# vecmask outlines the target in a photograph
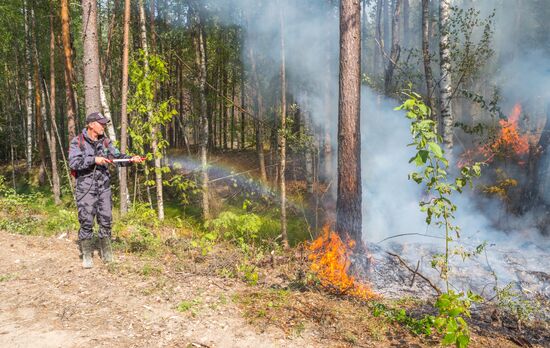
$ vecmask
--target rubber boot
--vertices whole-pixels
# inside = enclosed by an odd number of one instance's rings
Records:
[[[93,267],[92,254],[93,247],[92,244],[92,240],[90,239],[85,239],[80,241],[80,243],[82,251],[82,266],[87,269]]]
[[[111,241],[109,237],[99,238],[100,252],[101,256],[104,262],[108,263],[113,262],[113,257],[112,250]]]

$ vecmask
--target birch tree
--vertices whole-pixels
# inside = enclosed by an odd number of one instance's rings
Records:
[[[157,205],[157,212],[159,220],[164,220],[163,188],[161,162],[161,156],[158,145],[157,133],[159,132],[159,126],[153,122],[153,116],[152,109],[148,107],[148,112],[149,122],[154,123],[152,126],[151,135],[152,140],[151,145],[154,158],[155,178]],[[146,26],[145,14],[143,0],[139,0],[140,31],[141,45],[145,55],[144,65],[145,63],[145,73],[146,75],[149,69],[148,62],[148,57],[149,53],[148,50]]]
[[[442,132],[443,142],[446,148],[450,151],[453,146],[453,119],[451,97],[452,99],[451,72],[451,57],[449,37],[450,9],[450,0],[440,0],[439,17],[439,23],[440,39],[439,43],[440,47],[440,83],[439,87],[440,93],[440,117],[442,124]]]

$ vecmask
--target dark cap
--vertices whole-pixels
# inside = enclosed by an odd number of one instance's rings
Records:
[[[98,112],[96,112],[89,114],[86,118],[86,123],[90,123],[96,121],[104,125],[110,122],[110,120],[108,119],[102,114]]]

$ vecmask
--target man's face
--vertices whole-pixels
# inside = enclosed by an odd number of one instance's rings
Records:
[[[99,136],[104,134],[104,128],[105,126],[97,121],[94,121],[89,124],[89,125],[92,130]]]

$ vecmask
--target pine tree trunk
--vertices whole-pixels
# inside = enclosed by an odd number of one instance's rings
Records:
[[[84,85],[85,107],[86,115],[101,111],[100,91],[99,72],[99,56],[98,45],[97,22],[97,0],[82,0],[83,18],[82,28],[83,42],[83,55]]]
[[[251,72],[255,90],[254,93],[255,98],[254,102],[255,120],[256,144],[256,148],[258,159],[260,171],[260,177],[263,182],[267,182],[267,178],[263,146],[263,131],[262,127],[263,113],[263,107],[262,92],[261,94],[259,79],[257,74],[255,57],[252,45],[250,45],[249,52],[250,59],[251,63]]]
[[[400,55],[400,47],[399,42],[400,28],[399,21],[400,17],[401,5],[402,0],[394,0],[395,4],[394,11],[392,19],[392,44],[391,49],[390,56],[385,73],[385,93],[388,97],[392,91],[392,83],[394,71]]]
[[[361,245],[362,237],[362,202],[361,179],[360,114],[360,56],[361,52],[360,9],[359,0],[341,0],[340,5],[340,68],[339,101],[338,144],[338,193],[336,211],[337,215],[336,230],[343,238],[348,235]]]
[[[285,175],[286,163],[286,112],[287,105],[286,98],[286,76],[285,53],[284,17],[283,16],[283,8],[281,5],[279,15],[280,15],[281,49],[281,66],[280,70],[281,82],[281,119],[279,136],[280,162],[280,185],[281,207],[281,215],[280,219],[281,223],[281,231],[283,246],[286,250],[289,247],[287,231],[286,196],[286,179]]]
[[[209,127],[206,94],[207,69],[206,62],[206,55],[204,42],[203,25],[199,9],[198,9],[195,17],[197,34],[195,38],[196,54],[197,66],[199,70],[198,84],[200,97],[200,105],[199,142],[201,167],[202,205],[202,214],[204,220],[210,220],[210,214],[208,178],[208,163]]]
[[[64,75],[65,79],[65,88],[67,111],[67,122],[69,141],[76,136],[76,104],[72,81],[73,73],[72,51],[70,33],[70,15],[68,3],[68,0],[61,0],[61,13],[62,35],[63,50],[64,54],[65,71]]]
[[[452,149],[453,145],[453,116],[451,99],[452,97],[451,72],[451,63],[449,35],[449,28],[450,4],[450,0],[440,0],[439,18],[440,40],[440,70],[441,74],[440,83],[440,116],[442,124],[442,130],[443,142],[449,153]]]
[[[122,68],[121,107],[121,152],[126,154],[128,142],[127,126],[128,127],[127,101],[128,87],[128,72],[129,50],[130,15],[130,0],[125,0],[124,5],[123,45]],[[119,172],[120,190],[120,209],[121,215],[125,215],[128,211],[129,199],[127,175],[127,167],[121,167]]]
[[[157,212],[159,220],[164,220],[163,188],[161,165],[161,154],[158,148],[158,142],[157,137],[160,130],[158,125],[152,125],[151,136],[151,147],[154,157],[155,179],[156,186],[157,208]],[[146,27],[145,13],[144,11],[143,0],[139,0],[139,9],[141,40],[141,44],[145,54],[145,66],[144,68],[146,75],[149,71],[148,58],[149,54],[148,49]],[[153,122],[152,106],[149,104],[148,113],[149,122]]]
[[[40,80],[38,68],[38,57],[35,57],[34,72],[34,76],[35,108],[35,116],[36,132],[35,136],[40,159],[39,177],[39,181],[40,185],[44,185],[45,181],[45,161],[46,163],[45,156],[44,137],[43,112],[44,108],[42,96],[41,95]]]

